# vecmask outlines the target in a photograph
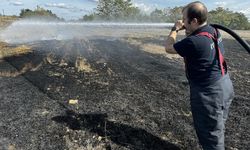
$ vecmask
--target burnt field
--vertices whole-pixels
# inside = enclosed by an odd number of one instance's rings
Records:
[[[132,36],[122,38],[102,37],[90,39],[76,39],[60,41],[54,40],[35,42],[25,44],[31,47],[31,51],[15,56],[9,56],[4,58],[1,63],[0,104],[0,149],[44,149],[59,150],[66,149],[73,150],[78,149],[99,150],[103,149],[126,150],[138,150],[183,149],[198,150],[199,147],[193,126],[189,103],[189,87],[185,76],[182,58],[172,55],[166,55],[163,48],[165,36],[147,37],[140,37]],[[228,63],[230,75],[234,85],[236,96],[232,104],[226,127],[226,145],[228,150],[245,150],[250,149],[250,102],[250,69],[249,54],[237,43],[232,38],[224,39],[226,50],[226,59]],[[7,45],[4,47],[13,48],[20,45]]]

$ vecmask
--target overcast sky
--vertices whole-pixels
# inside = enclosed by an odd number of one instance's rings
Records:
[[[21,9],[25,9],[27,8],[33,10],[38,6],[45,8],[50,10],[58,16],[67,20],[80,18],[84,15],[93,12],[97,5],[97,0],[1,0],[0,5],[0,13],[7,15],[19,15]],[[225,8],[229,8],[229,10],[240,12],[244,13],[250,20],[250,0],[226,0],[222,1],[216,0],[201,0],[207,7],[209,11],[210,10],[214,9],[220,6]],[[156,8],[162,8],[179,6],[183,6],[192,1],[190,0],[132,0],[134,6],[138,7],[142,10],[146,12],[150,12]]]

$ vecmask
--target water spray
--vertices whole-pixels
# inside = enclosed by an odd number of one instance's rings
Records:
[[[65,40],[77,38],[78,39],[87,38],[91,39],[92,38],[108,37],[116,38],[125,37],[130,34],[135,34],[148,32],[160,29],[170,28],[175,24],[171,23],[135,23],[113,22],[48,22],[44,21],[24,20],[14,22],[9,26],[2,32],[0,34],[0,40],[9,43],[19,44],[20,43],[27,43],[35,41],[48,40]],[[154,31],[150,33],[155,33]]]
[[[142,28],[148,27],[157,28],[164,28],[168,27],[169,28],[173,26],[175,24],[173,23],[135,23],[117,22],[51,22],[35,21],[29,22],[31,21],[23,21],[19,22],[15,22],[12,26],[49,26],[68,26],[75,27],[73,26],[91,27],[106,27],[110,28],[117,27],[122,28],[130,27],[137,28],[135,27]]]
[[[78,38],[89,38],[94,37],[94,38],[103,36],[103,37],[107,36],[114,37],[123,37],[129,34],[134,34],[145,32],[150,30],[151,31],[155,29],[169,29],[174,26],[174,23],[136,23],[114,22],[48,22],[44,21],[24,20],[20,20],[22,21],[17,21],[13,23],[0,34],[0,40],[9,43],[26,43],[34,41],[49,40],[64,40]],[[233,31],[230,29],[221,25],[215,24],[211,24],[211,26],[222,30],[226,32],[236,39],[250,54],[250,48],[249,44]]]

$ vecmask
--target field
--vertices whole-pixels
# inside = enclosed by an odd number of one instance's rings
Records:
[[[0,30],[2,30],[2,29],[7,27],[9,25],[14,21],[18,19],[17,17],[13,16],[0,16]]]
[[[161,29],[131,34],[121,37],[103,36],[90,39],[51,40],[13,45],[1,42],[0,85],[0,149],[40,149],[99,150],[105,149],[124,150],[159,150],[163,149],[176,150],[181,149],[198,150],[199,146],[193,127],[192,116],[189,103],[189,86],[185,77],[183,59],[177,55],[165,54],[163,45],[169,30]],[[226,145],[228,150],[245,150],[250,149],[250,102],[250,69],[249,54],[233,39],[223,33],[229,72],[234,85],[236,95],[231,107],[229,118],[226,125]],[[244,38],[250,42],[250,31],[237,31],[240,35],[244,33]],[[8,50],[10,53],[4,52]]]

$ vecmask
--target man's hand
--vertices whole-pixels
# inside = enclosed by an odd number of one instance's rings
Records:
[[[175,24],[168,37],[166,41],[165,49],[167,53],[176,54],[177,52],[175,50],[173,46],[174,45],[176,41],[177,33],[179,30],[185,29],[184,24],[182,20],[178,20]]]
[[[184,24],[182,20],[178,20],[175,24],[174,27],[176,27],[176,30],[179,31],[185,29],[185,28]]]

